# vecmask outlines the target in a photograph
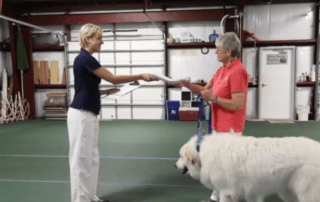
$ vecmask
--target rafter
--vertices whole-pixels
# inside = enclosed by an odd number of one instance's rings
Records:
[[[84,15],[80,14],[56,15],[53,17],[49,15],[29,16],[24,18],[27,22],[37,25],[65,25],[78,24],[93,23],[97,24],[110,23],[122,23],[145,22],[149,22],[149,19],[142,13],[122,13],[116,14],[112,13],[110,14],[88,14]],[[148,15],[152,18],[154,22],[161,22],[184,21],[208,21],[221,20],[225,14],[234,14],[234,9],[216,9],[214,10],[205,10],[187,11],[153,12],[148,12]]]

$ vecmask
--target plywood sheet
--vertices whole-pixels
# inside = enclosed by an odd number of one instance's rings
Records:
[[[40,61],[40,84],[49,84],[50,74],[49,70],[48,61]]]
[[[59,70],[58,61],[56,60],[54,60],[50,62],[50,84],[58,84],[59,82]]]
[[[63,71],[62,83],[60,83],[65,85],[66,83],[66,68],[64,68]]]

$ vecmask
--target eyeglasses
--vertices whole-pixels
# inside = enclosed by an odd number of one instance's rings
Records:
[[[220,52],[219,53],[227,51],[228,50],[226,50],[221,47],[217,47],[216,52]]]

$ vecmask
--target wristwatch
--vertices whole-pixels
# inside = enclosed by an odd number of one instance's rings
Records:
[[[217,98],[219,97],[215,96],[210,100],[214,103],[217,103]]]

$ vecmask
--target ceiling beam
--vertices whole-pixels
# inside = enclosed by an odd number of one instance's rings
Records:
[[[141,0],[141,3],[123,3],[119,4],[115,3],[113,4],[103,3],[99,3],[99,6],[91,4],[80,3],[78,4],[67,4],[67,2],[60,5],[51,3],[36,3],[24,4],[26,3],[15,4],[16,7],[21,7],[25,13],[54,12],[65,12],[94,11],[106,11],[138,9],[143,9],[145,6],[145,2]],[[152,9],[173,8],[197,7],[220,6],[236,6],[236,3],[234,3],[234,0],[227,0],[220,2],[209,1],[205,1],[199,0],[201,1],[191,1],[177,2],[173,1],[169,2],[154,2],[148,4],[148,9]],[[41,8],[39,11],[39,6]]]
[[[78,14],[56,15],[35,15],[24,17],[23,20],[36,25],[62,25],[81,24],[92,23],[96,24],[119,23],[149,22],[149,20],[144,13],[119,13],[115,14],[113,13],[111,14]],[[234,9],[217,9],[213,10],[205,10],[187,11],[153,12],[148,12],[148,15],[156,22],[161,22],[184,21],[210,21],[221,20],[225,14],[234,14]]]

